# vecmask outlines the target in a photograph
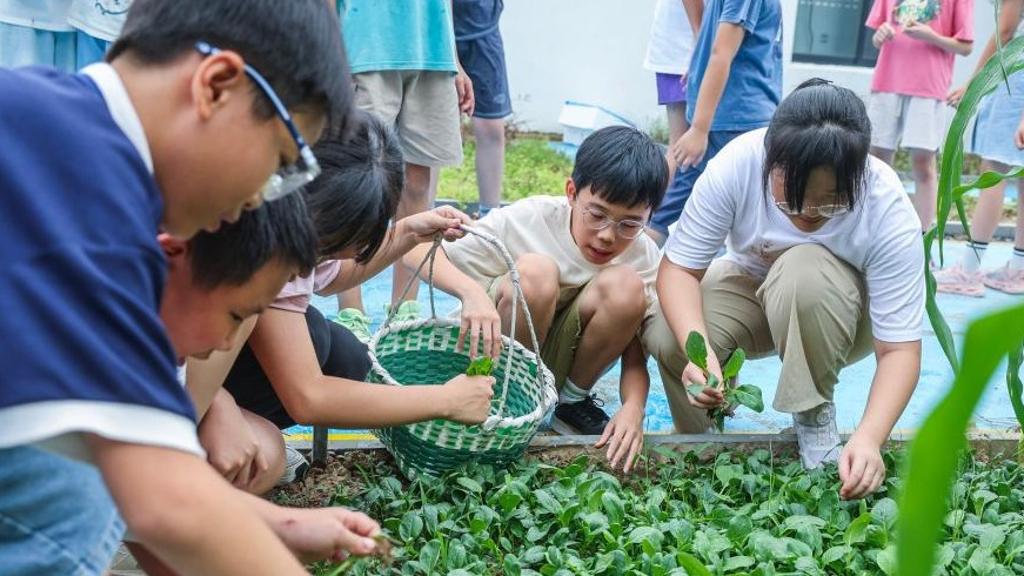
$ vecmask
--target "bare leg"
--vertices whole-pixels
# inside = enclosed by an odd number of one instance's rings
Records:
[[[536,254],[525,254],[515,261],[521,280],[521,286],[537,332],[538,341],[542,346],[553,321],[559,293],[559,272],[557,264],[549,257]],[[510,279],[506,278],[499,287],[496,306],[502,320],[503,332],[507,334],[511,327],[513,290]],[[517,321],[516,340],[528,348],[533,349],[524,315],[521,311]]]
[[[915,186],[914,203],[923,229],[928,231],[934,223],[936,215],[937,185],[936,152],[927,150],[911,149],[913,172]]]
[[[241,409],[244,418],[251,428],[259,444],[260,453],[264,455],[268,463],[268,469],[255,477],[247,490],[251,494],[261,495],[271,490],[282,476],[285,466],[285,445],[283,437],[279,429],[272,422],[245,409]]]
[[[993,235],[1001,219],[1006,183],[1005,180],[993,187],[981,190],[976,208],[971,220],[971,239],[978,242],[989,242]],[[1009,170],[1008,166],[997,162],[985,161],[981,165],[982,171],[990,171],[1005,172]],[[1020,222],[1020,211],[1018,211],[1018,222]],[[1018,239],[1020,227],[1018,223]]]
[[[473,128],[476,145],[475,165],[479,192],[479,201],[481,210],[500,207],[502,194],[502,180],[504,172],[505,140],[505,123],[503,119],[493,119],[473,118]]]
[[[578,387],[585,390],[591,389],[603,371],[619,358],[636,335],[644,316],[646,304],[643,282],[634,269],[624,266],[615,266],[603,270],[590,282],[580,297],[580,318],[582,334],[576,349],[575,359],[568,377]]]
[[[870,153],[875,156],[882,160],[891,166],[893,163],[895,152],[896,151],[877,147],[871,146]]]
[[[689,128],[686,118],[686,102],[666,105],[669,130],[669,146],[671,147]],[[647,228],[646,232],[650,238],[652,238],[659,247],[663,246],[667,238],[658,231],[651,228]],[[667,156],[670,178],[677,178],[677,166],[674,157],[670,151]]]
[[[1020,249],[1024,249],[1024,188],[1021,180],[1017,180],[1018,191],[1017,214],[1015,236],[1015,248]]]
[[[402,193],[402,197],[397,209],[396,220],[428,210],[433,202],[434,188],[431,184],[436,182],[431,173],[437,171],[428,167],[414,164],[407,164],[405,170],[405,184]],[[392,306],[397,305],[405,287],[413,276],[413,271],[409,270],[403,266],[393,266]],[[415,300],[418,292],[418,282],[413,285],[405,299],[409,300]]]
[[[670,145],[683,135],[689,127],[686,118],[686,102],[680,102],[666,105],[669,131]]]

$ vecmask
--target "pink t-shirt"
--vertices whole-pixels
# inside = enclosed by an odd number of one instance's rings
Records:
[[[966,42],[973,41],[973,0],[876,0],[865,24],[875,30],[887,21],[894,27],[895,37],[881,47],[871,86],[872,92],[883,92],[945,100],[950,89],[955,55],[927,42],[906,36],[896,17],[896,11],[901,3],[912,2],[921,6],[925,13],[939,12],[929,23],[933,30],[942,35]]]
[[[305,313],[310,303],[312,295],[330,285],[337,277],[341,269],[341,260],[328,260],[317,265],[312,273],[305,277],[299,277],[285,285],[273,303],[271,307],[283,310]]]

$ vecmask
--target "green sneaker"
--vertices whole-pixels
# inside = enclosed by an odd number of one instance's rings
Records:
[[[421,319],[419,302],[411,300],[409,301],[403,301],[399,306],[392,321],[395,322],[402,322],[413,321]],[[390,306],[387,306],[385,312],[386,314],[390,314]]]
[[[333,320],[350,331],[363,343],[368,343],[371,337],[370,328],[370,319],[363,311],[353,308],[347,308],[339,311]]]

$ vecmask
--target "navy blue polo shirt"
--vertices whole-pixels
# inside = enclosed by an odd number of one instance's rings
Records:
[[[158,313],[167,267],[156,238],[163,208],[143,130],[123,84],[112,67],[99,63],[74,76],[43,68],[0,69],[0,355],[0,448],[40,442],[73,454],[82,448],[81,433],[86,432],[125,442],[156,445],[200,453],[191,401],[175,377],[176,359]]]

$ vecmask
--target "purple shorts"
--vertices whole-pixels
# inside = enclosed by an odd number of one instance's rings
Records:
[[[661,73],[656,73],[656,82],[659,105],[682,103],[686,103],[686,79],[685,75],[680,75]]]

